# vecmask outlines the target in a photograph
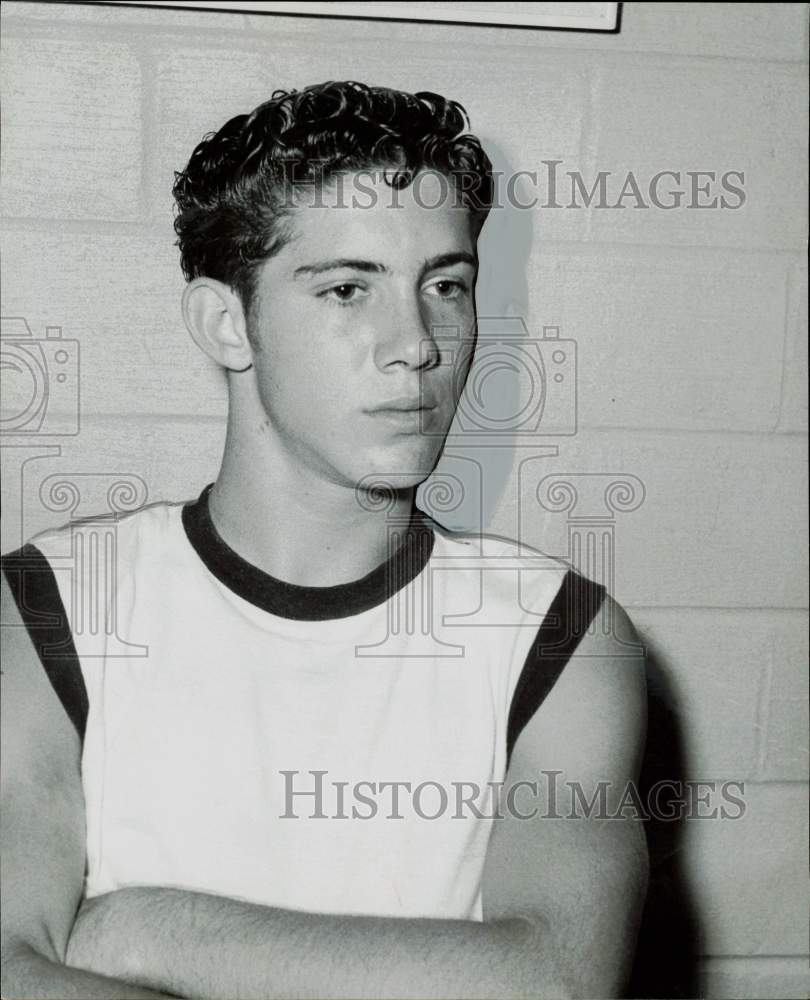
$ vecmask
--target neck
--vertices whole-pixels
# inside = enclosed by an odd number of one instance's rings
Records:
[[[391,498],[377,504],[369,495],[365,504],[354,488],[313,472],[285,452],[273,431],[266,424],[252,436],[241,434],[230,416],[222,465],[209,499],[210,516],[221,538],[244,559],[275,578],[300,586],[330,587],[362,578],[391,556],[391,527],[405,528],[413,508],[415,487],[399,491]]]

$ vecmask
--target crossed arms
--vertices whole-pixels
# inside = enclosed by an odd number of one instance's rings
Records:
[[[3,621],[18,625],[4,630],[2,813],[3,877],[3,997],[247,997],[574,997],[619,995],[629,972],[646,885],[647,859],[643,830],[637,819],[548,819],[541,815],[533,820],[511,815],[494,821],[483,880],[483,922],[315,914],[254,905],[218,896],[156,887],[124,889],[81,903],[85,836],[78,739],[43,672],[4,581]],[[614,802],[638,772],[645,731],[644,658],[599,629],[585,637],[550,694],[516,742],[506,783],[537,782],[540,772],[558,771],[559,788],[575,781],[589,799],[599,781],[607,783]],[[623,610],[607,598],[597,621],[612,616],[616,635],[628,643],[636,637]]]

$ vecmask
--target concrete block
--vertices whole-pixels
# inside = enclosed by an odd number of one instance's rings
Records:
[[[4,215],[71,219],[134,220],[139,216],[139,187],[141,179],[141,75],[138,60],[128,45],[91,39],[47,38],[6,30],[3,37],[2,70],[4,101],[3,182],[2,211]]]
[[[810,964],[806,957],[760,957],[756,958],[719,957],[702,959],[699,977],[701,986],[700,995],[713,1000],[737,1000],[743,998],[757,1000],[805,1000],[810,990]]]
[[[806,859],[808,850],[807,789],[806,785],[751,785],[746,785],[743,798],[747,809],[740,819],[705,818],[685,821],[683,835],[683,861],[696,898],[700,927],[699,953],[722,956],[801,956],[807,954],[808,928],[807,902],[808,880]]]
[[[519,539],[552,555],[568,553],[568,531],[583,531],[579,517],[601,516],[614,526],[614,552],[606,562],[613,567],[613,589],[619,600],[632,606],[807,608],[807,543],[805,441],[797,436],[769,436],[624,432],[580,433],[568,439],[557,438],[560,454],[555,457],[536,457],[528,446],[515,453],[516,473],[491,488],[487,507],[490,531]],[[578,488],[590,496],[574,509],[546,509],[538,498],[539,483],[552,474],[563,479],[579,475]],[[603,500],[589,495],[627,474],[635,476],[645,487],[633,486],[630,509],[608,509]],[[487,454],[481,455],[483,482],[487,482]]]
[[[774,622],[768,651],[759,730],[761,737],[758,776],[759,780],[777,780],[808,781],[808,703],[810,699],[808,688],[808,662],[810,658],[808,647],[807,612],[799,612],[791,616],[785,627],[778,628]]]
[[[60,325],[64,337],[80,341],[80,417],[95,413],[220,415],[225,413],[226,397],[224,382],[212,363],[194,345],[184,327],[179,307],[183,284],[169,216],[163,229],[103,231],[60,231],[56,225],[50,229],[8,231],[2,236],[3,256],[4,316],[24,316],[35,338],[43,338],[46,325]]]
[[[674,245],[801,249],[807,240],[807,183],[804,165],[807,154],[807,69],[800,64],[738,64],[722,61],[665,64],[630,59],[604,69],[597,99],[598,140],[592,162],[579,165],[590,189],[600,171],[608,171],[606,205],[617,205],[628,171],[632,171],[642,193],[641,200],[630,189],[620,208],[590,208],[592,235],[595,240]],[[658,200],[675,208],[635,207],[650,203],[649,190],[655,176],[663,171],[679,171],[680,181],[663,176]],[[746,197],[723,191],[722,176],[731,171],[745,172],[744,184],[737,177],[728,177],[725,184],[743,188]],[[671,187],[686,192],[680,203],[666,196]],[[687,178],[688,171],[714,172],[715,177]],[[705,194],[691,188],[693,183],[706,187]]]
[[[151,191],[152,214],[159,218],[171,217],[173,172],[184,169],[195,147],[207,133],[217,130],[235,115],[249,113],[276,89],[289,85],[277,68],[278,59],[245,44],[245,48],[216,46],[185,47],[180,39],[165,35],[152,49],[156,61],[155,90],[155,128],[157,140],[155,175],[157,187]]]
[[[684,777],[692,779],[806,779],[806,711],[800,703],[803,686],[806,690],[806,613],[799,611],[728,611],[716,609],[659,609],[638,607],[628,611],[646,648],[651,671],[662,674],[671,699],[666,706],[675,718],[683,749]],[[759,767],[760,740],[774,729],[768,745],[772,747],[771,768],[765,773]],[[772,722],[761,719],[761,701],[769,703]],[[771,671],[773,675],[770,697],[763,694]],[[653,677],[649,696],[658,697]],[[799,770],[803,746],[804,774]]]
[[[107,418],[88,418],[79,437],[61,441],[61,454],[37,456],[33,450],[2,448],[4,513],[2,529],[2,551],[11,550],[36,533],[66,523],[71,516],[63,501],[78,493],[82,505],[71,515],[81,517],[107,513],[106,486],[113,482],[127,483],[130,497],[138,497],[138,504],[163,500],[183,501],[196,498],[204,486],[216,478],[225,434],[224,420],[205,418],[193,421],[168,418],[116,419]],[[60,489],[60,482],[74,485]]]
[[[616,250],[544,248],[541,242],[527,262],[532,334],[539,337],[545,324],[559,324],[561,336],[577,341],[577,396],[579,426],[711,430],[773,431],[778,419],[782,377],[787,273],[780,258],[677,251]]]
[[[210,28],[217,31],[230,30],[244,30],[247,26],[247,17],[242,13],[222,11],[205,11],[199,8],[179,8],[174,10],[163,7],[150,8],[142,5],[96,4],[77,2],[18,2],[4,6],[3,19],[11,23],[22,21],[34,22],[40,25],[50,22],[61,25],[76,25],[80,27],[96,25],[106,28],[124,27],[128,30],[134,28]]]
[[[781,414],[778,427],[779,431],[806,433],[808,425],[808,345],[807,308],[808,296],[806,263],[794,267],[789,276],[789,302],[788,306],[786,350],[785,354]]]
[[[807,15],[798,4],[752,3],[738,6],[725,3],[702,3],[698,6],[688,3],[653,3],[630,3],[622,10],[621,39],[620,46],[634,50],[673,54],[715,56],[727,59],[786,60],[807,60],[806,32]]]

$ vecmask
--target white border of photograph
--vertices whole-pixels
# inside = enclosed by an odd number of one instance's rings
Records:
[[[270,2],[243,0],[232,2],[225,0],[160,0],[147,6],[190,8],[264,14],[288,14],[335,17],[408,20],[598,31],[615,31],[618,24],[618,2],[462,2],[383,2]],[[136,5],[132,0],[100,0],[129,6]]]

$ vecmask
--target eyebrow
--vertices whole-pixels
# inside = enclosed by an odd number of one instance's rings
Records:
[[[334,270],[345,269],[354,270],[370,273],[388,273],[389,269],[381,263],[367,260],[350,258],[338,258],[311,263],[297,267],[293,273],[294,278],[317,275]],[[423,264],[421,270],[422,275],[432,270],[462,263],[468,264],[474,268],[478,265],[475,257],[467,251],[452,251],[427,259]]]
[[[422,269],[422,275],[432,270],[451,266],[462,263],[468,264],[474,268],[477,268],[477,261],[476,257],[466,251],[455,251],[447,253],[441,254],[424,262]]]
[[[367,260],[344,258],[326,260],[298,267],[293,273],[294,277],[317,275],[328,271],[340,269],[348,269],[378,273],[384,273],[388,270],[384,265]]]

